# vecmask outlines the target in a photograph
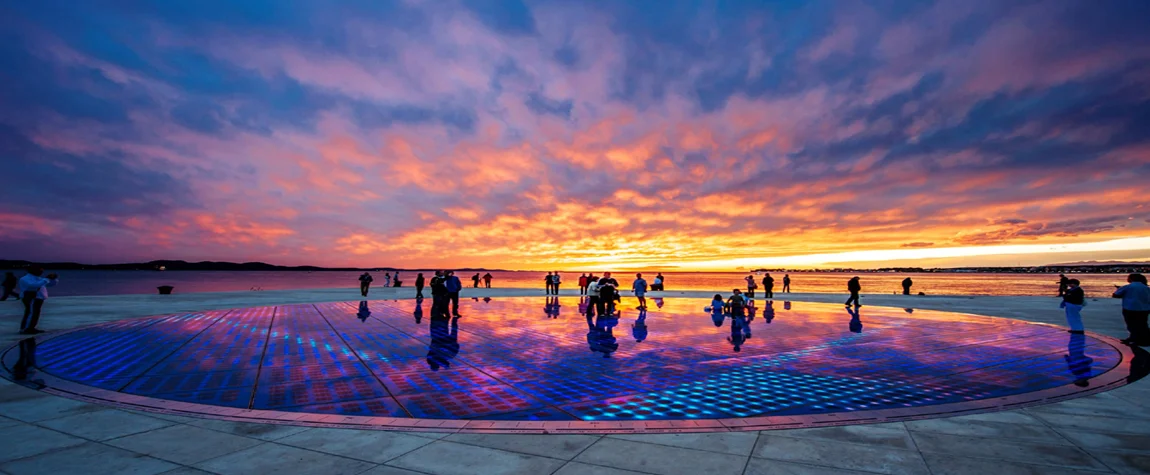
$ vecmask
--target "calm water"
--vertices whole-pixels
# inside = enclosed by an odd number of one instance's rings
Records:
[[[157,293],[156,286],[171,285],[179,293],[251,290],[255,288],[273,290],[358,287],[358,272],[319,272],[155,271],[61,271],[61,283],[49,291],[55,296],[137,294]],[[860,274],[864,294],[890,293],[901,292],[900,281],[908,275],[914,280],[913,292],[923,292],[929,295],[1027,295],[1036,296],[1057,294],[1057,275],[1028,274],[873,274]],[[665,273],[667,290],[710,290],[721,291],[745,287],[745,273]],[[845,293],[846,281],[851,275],[836,273],[792,273],[792,292]],[[543,288],[543,277],[546,272],[493,272],[492,288]],[[1109,297],[1114,285],[1125,284],[1125,274],[1074,274],[1083,284],[1088,296]],[[579,273],[563,273],[562,289],[576,289]],[[410,287],[414,283],[415,272],[400,272],[404,287]],[[626,287],[633,273],[614,273]],[[376,286],[383,286],[383,272],[373,272]],[[776,292],[781,291],[783,275],[775,273]],[[471,286],[470,275],[460,275],[466,286]],[[644,273],[650,283],[655,273]],[[426,278],[432,275],[429,271],[423,271]]]

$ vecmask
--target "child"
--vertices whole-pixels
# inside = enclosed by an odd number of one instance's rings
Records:
[[[1060,307],[1065,309],[1067,323],[1070,328],[1069,332],[1073,334],[1084,334],[1084,327],[1080,313],[1085,304],[1084,293],[1083,289],[1079,286],[1080,282],[1076,279],[1071,279],[1067,282],[1068,288],[1063,295],[1063,300]]]
[[[705,307],[705,311],[721,314],[723,313],[724,301],[721,294],[715,294],[712,301],[710,306],[706,308]]]

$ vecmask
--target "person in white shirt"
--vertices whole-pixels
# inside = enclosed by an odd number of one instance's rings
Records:
[[[28,273],[18,281],[18,287],[25,309],[21,324],[20,334],[35,334],[44,332],[36,328],[43,304],[48,296],[47,288],[57,284],[57,275],[53,273],[41,278],[44,269],[35,266],[28,269]]]

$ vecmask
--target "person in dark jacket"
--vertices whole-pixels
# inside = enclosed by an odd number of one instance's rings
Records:
[[[1079,334],[1084,334],[1084,327],[1081,315],[1081,311],[1085,304],[1084,290],[1079,286],[1080,282],[1076,279],[1068,279],[1068,289],[1064,292],[1061,306],[1065,311],[1070,333]]]
[[[458,311],[459,303],[459,296],[462,286],[460,279],[456,276],[455,276],[453,271],[449,270],[445,272],[446,281],[445,285],[447,292],[447,298],[451,303],[451,314],[456,317],[460,316]]]
[[[473,280],[473,288],[478,288],[481,277],[479,273],[477,272],[472,276],[471,280]]]
[[[1067,289],[1069,280],[1064,274],[1059,274],[1059,281],[1058,296],[1063,297]]]
[[[446,309],[448,298],[448,292],[446,288],[446,278],[443,271],[436,271],[429,283],[433,300],[430,313],[431,318],[447,318],[447,313]]]
[[[790,289],[791,279],[790,280],[789,274],[785,274],[783,280],[783,292],[786,293],[790,293]]]
[[[1119,288],[1114,292],[1113,297],[1122,299],[1122,311],[1125,322],[1130,335],[1127,339],[1122,340],[1122,343],[1134,346],[1150,346],[1150,329],[1148,329],[1148,317],[1150,317],[1150,289],[1147,285],[1147,278],[1142,274],[1136,273],[1129,275],[1127,279],[1128,285]]]
[[[361,295],[365,298],[368,294],[370,285],[373,281],[372,277],[369,273],[365,272],[359,277]]]
[[[861,290],[861,286],[859,281],[859,277],[855,276],[848,281],[848,291],[850,292],[850,296],[844,304],[849,307],[853,303],[855,307],[860,307],[861,305],[859,301],[859,293]]]
[[[15,297],[18,302],[21,298],[20,294],[15,291],[18,283],[18,279],[13,272],[7,272],[2,283],[2,296],[0,296],[0,301],[7,300],[9,296]]]
[[[903,280],[901,284],[903,289],[903,295],[910,295],[910,290],[913,283],[912,278],[908,277]]]
[[[762,281],[764,290],[764,298],[768,299],[773,298],[773,294],[774,278],[768,273],[766,273]]]
[[[415,281],[415,285],[417,292],[416,298],[424,298],[423,290],[425,283],[425,279],[422,273],[418,273]]]

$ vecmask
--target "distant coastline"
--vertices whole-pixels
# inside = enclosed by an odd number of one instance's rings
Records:
[[[331,267],[309,266],[284,266],[258,262],[239,263],[214,261],[189,262],[181,260],[160,260],[138,263],[100,264],[86,264],[71,262],[35,262],[23,260],[0,260],[0,269],[22,269],[35,265],[54,270],[193,271],[296,271],[311,272],[386,271],[415,271],[428,269],[411,269],[388,267]],[[1026,274],[1090,273],[1097,274],[1150,273],[1150,262],[1087,262],[1034,266],[935,268],[911,267],[891,267],[871,269],[837,268],[808,269],[763,268],[749,270],[739,269],[724,272],[736,273],[753,272],[829,273],[969,273]],[[484,268],[456,268],[461,272],[521,272],[516,270]],[[692,271],[677,271],[668,269],[663,271],[673,273],[678,272],[688,273]]]

